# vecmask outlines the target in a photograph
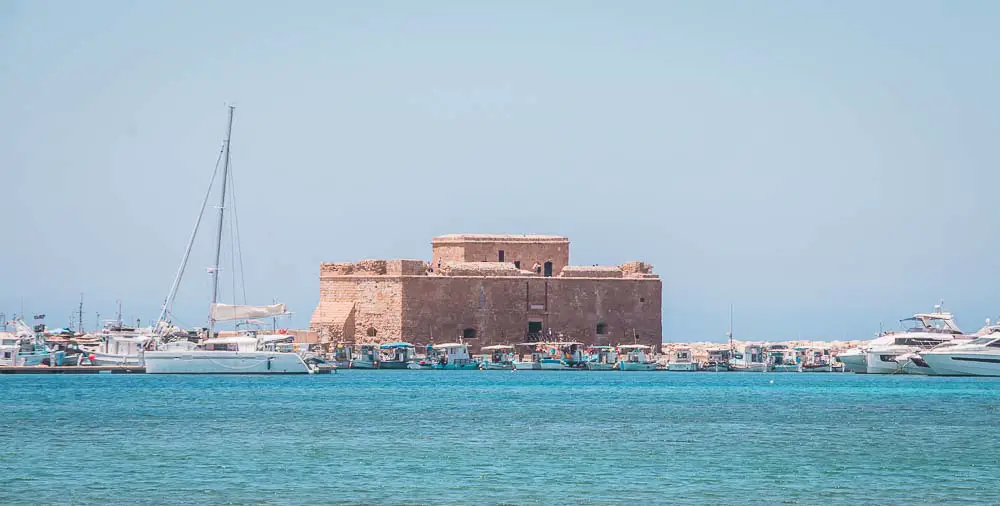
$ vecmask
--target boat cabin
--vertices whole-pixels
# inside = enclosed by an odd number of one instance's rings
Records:
[[[499,364],[512,363],[515,357],[514,346],[510,345],[494,345],[490,346],[481,347],[481,351],[484,352],[486,360],[490,363]]]
[[[466,364],[472,362],[472,358],[469,352],[468,345],[463,343],[444,343],[440,344],[427,345],[427,363],[445,365],[450,364]]]
[[[629,345],[619,345],[618,350],[625,355],[624,362],[637,363],[647,363],[651,362],[651,347],[647,345],[635,344]]]

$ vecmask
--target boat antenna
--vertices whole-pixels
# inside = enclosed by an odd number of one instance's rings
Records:
[[[81,293],[81,297],[80,302],[78,308],[78,316],[77,320],[78,326],[78,333],[82,335],[84,333],[83,312],[83,293]]]
[[[730,320],[729,331],[727,332],[729,340],[730,350],[732,354],[735,349],[734,345],[733,336],[733,304],[731,304],[730,311]]]
[[[214,329],[216,321],[214,317],[214,309],[217,302],[219,277],[218,274],[221,251],[221,247],[224,219],[224,213],[230,156],[230,151],[232,127],[234,111],[235,106],[230,105],[229,108],[227,132],[224,144],[224,155],[221,192],[218,219],[215,256],[214,266],[211,270],[213,281],[213,286],[209,319],[209,331],[208,338],[214,337]]]

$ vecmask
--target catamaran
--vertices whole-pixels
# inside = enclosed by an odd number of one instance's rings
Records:
[[[209,305],[209,326],[206,338],[196,345],[186,340],[164,341],[157,335],[156,349],[144,352],[144,361],[147,374],[308,374],[316,371],[308,365],[299,353],[276,350],[274,344],[278,340],[252,331],[229,337],[217,337],[215,333],[216,323],[230,321],[249,321],[260,318],[269,318],[289,314],[284,303],[260,306],[218,303],[220,261],[225,210],[227,205],[226,192],[230,179],[230,152],[234,107],[230,105],[227,131],[223,146],[222,178],[214,264],[210,270],[213,285],[211,301]],[[169,327],[166,318],[172,304],[183,273],[219,168],[217,165],[192,234],[178,271],[156,326],[158,330]]]

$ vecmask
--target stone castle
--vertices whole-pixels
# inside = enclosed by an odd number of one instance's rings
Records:
[[[310,329],[319,333],[320,343],[354,343],[402,341],[418,344],[464,340],[474,349],[487,345],[563,339],[593,344],[641,343],[660,348],[662,326],[661,317],[662,283],[650,265],[632,261],[618,266],[569,266],[569,239],[557,236],[460,234],[439,236],[432,240],[432,260],[365,260],[354,263],[321,263],[320,268],[320,301],[310,321]]]

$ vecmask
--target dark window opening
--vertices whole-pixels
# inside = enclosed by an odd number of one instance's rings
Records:
[[[596,334],[599,335],[605,335],[607,332],[607,325],[602,322],[597,324],[596,329]]]
[[[518,269],[520,269],[520,261],[515,261],[514,264],[514,266]]]
[[[645,298],[644,297],[640,297],[640,303],[644,303],[645,302]]]
[[[477,333],[476,329],[472,328],[467,328],[463,330],[463,339],[474,339],[477,337]]]
[[[500,262],[504,262],[505,260],[505,254],[504,250],[499,250],[498,257],[498,261]]]
[[[368,337],[376,337],[377,333],[377,330],[373,327],[369,327],[366,332]]]
[[[528,335],[529,341],[534,341],[538,340],[541,335],[542,331],[542,322],[528,322]]]
[[[547,277],[551,277],[553,273],[553,264],[550,260],[549,262],[545,262],[544,267],[544,276]]]

